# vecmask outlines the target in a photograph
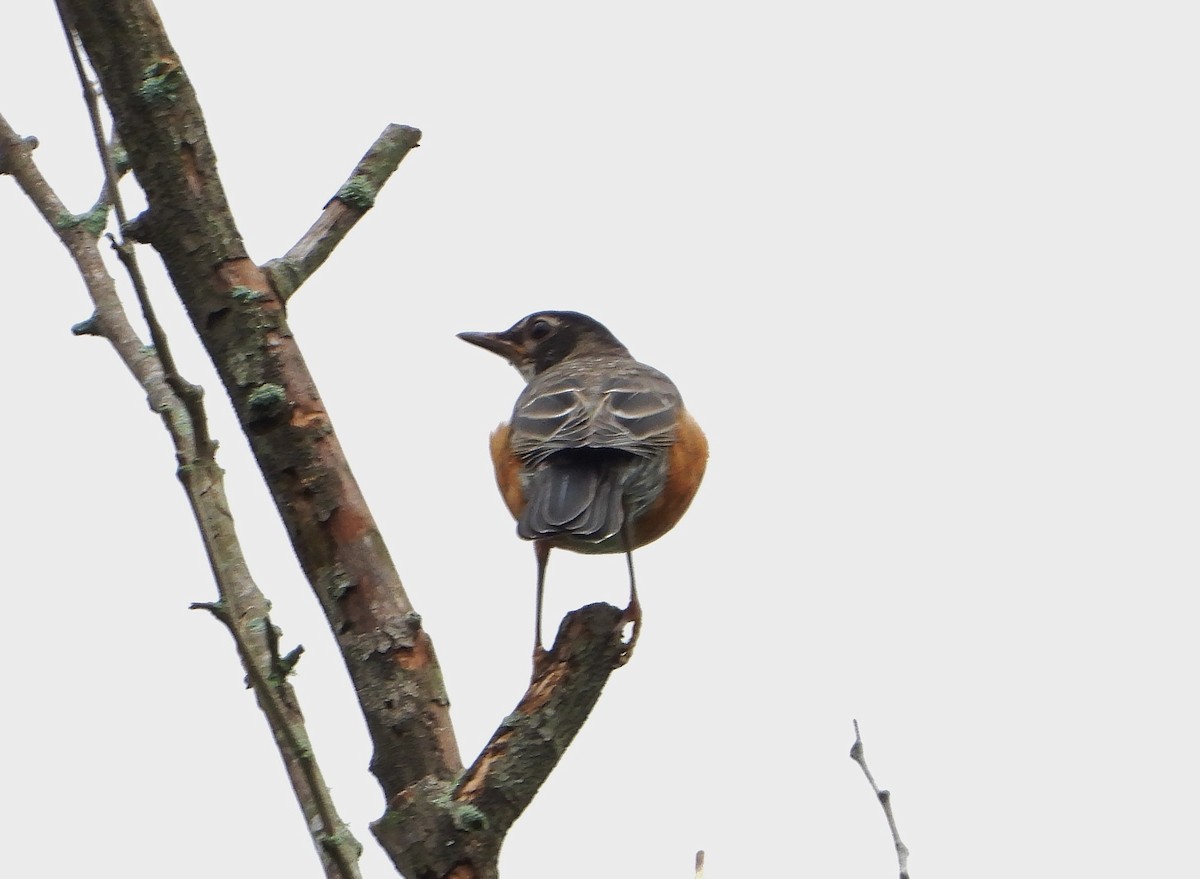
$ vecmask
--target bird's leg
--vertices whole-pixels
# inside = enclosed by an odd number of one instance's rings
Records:
[[[538,539],[534,544],[535,554],[537,562],[537,576],[535,610],[535,638],[533,656],[534,676],[536,677],[540,667],[547,655],[542,643],[542,619],[545,573],[551,548],[548,542]]]
[[[632,624],[629,640],[625,645],[616,663],[617,667],[623,666],[631,658],[639,636],[642,618],[641,606],[637,596],[636,581],[632,557],[632,546],[628,527],[629,518],[627,514],[621,528],[622,540],[624,544],[630,583],[630,600],[621,617],[620,624],[622,631],[627,624]]]

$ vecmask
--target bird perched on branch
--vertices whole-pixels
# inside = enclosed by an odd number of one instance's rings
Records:
[[[642,625],[631,551],[658,539],[677,524],[694,497],[706,468],[708,448],[704,433],[686,410],[676,385],[663,373],[634,359],[626,347],[597,320],[573,311],[543,311],[527,316],[503,332],[463,332],[458,337],[502,356],[520,372],[528,384],[517,399],[510,422],[501,425],[491,434],[491,455],[500,492],[517,523],[518,536],[534,542],[537,570],[534,670],[542,659],[541,620],[546,566],[551,548],[558,547],[582,553],[626,553],[631,596],[620,625],[633,624],[620,663],[629,661]]]

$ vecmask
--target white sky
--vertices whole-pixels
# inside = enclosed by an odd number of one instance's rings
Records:
[[[365,221],[291,303],[290,319],[406,584],[443,660],[463,754],[473,755],[520,696],[527,678],[534,567],[492,484],[485,439],[520,389],[514,370],[453,338],[460,329],[498,329],[541,307],[586,310],[676,381],[712,441],[710,472],[693,509],[674,533],[636,555],[646,621],[635,661],[614,676],[590,721],[504,847],[507,877],[690,877],[694,850],[708,850],[708,879],[769,875],[892,877],[896,867],[883,816],[848,753],[857,716],[877,779],[890,788],[915,877],[1187,875],[1195,870],[1197,533],[1200,495],[1196,249],[1200,236],[1197,16],[1193,3],[607,3],[322,4],[163,0],[160,8],[203,103],[240,228],[256,261],[278,256],[304,231],[387,121],[426,131]],[[63,250],[9,181],[0,179],[0,262],[8,316],[0,325],[0,369],[7,378],[4,635],[0,639],[0,824],[12,863],[43,875],[318,876],[317,861],[225,631],[186,605],[214,594],[164,431],[105,343],[68,334],[90,308]],[[391,875],[366,825],[382,812],[364,731],[340,662],[217,383],[148,250],[157,301],[189,378],[205,385],[241,534],[286,642],[306,645],[296,684],[339,808],[365,846],[364,875]],[[52,4],[24,4],[0,28],[0,113],[43,144],[35,155],[61,195],[82,211],[101,179]],[[624,599],[623,560],[555,554],[547,620],[588,601]]]

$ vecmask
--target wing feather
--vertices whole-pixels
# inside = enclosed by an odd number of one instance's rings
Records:
[[[675,434],[675,425],[680,406],[680,396],[673,383],[663,374],[646,365],[627,360],[607,364],[591,362],[582,358],[565,362],[562,368],[548,371],[531,381],[519,398],[514,409],[512,441],[514,450],[527,462],[536,463],[559,451],[586,448],[622,450],[641,457],[649,457],[670,446]]]

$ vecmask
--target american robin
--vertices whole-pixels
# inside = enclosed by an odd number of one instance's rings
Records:
[[[678,389],[665,374],[634,359],[626,347],[604,326],[587,315],[567,311],[545,311],[528,315],[504,332],[463,332],[459,338],[505,357],[528,382],[517,399],[510,422],[500,425],[492,434],[490,446],[498,487],[523,539],[533,541],[537,563],[535,670],[543,656],[541,622],[545,572],[550,551],[554,546],[582,553],[626,553],[630,580],[630,599],[620,625],[633,624],[620,664],[629,660],[639,635],[641,616],[631,551],[658,539],[679,521],[695,495],[707,466],[708,446],[704,434],[684,406]]]

